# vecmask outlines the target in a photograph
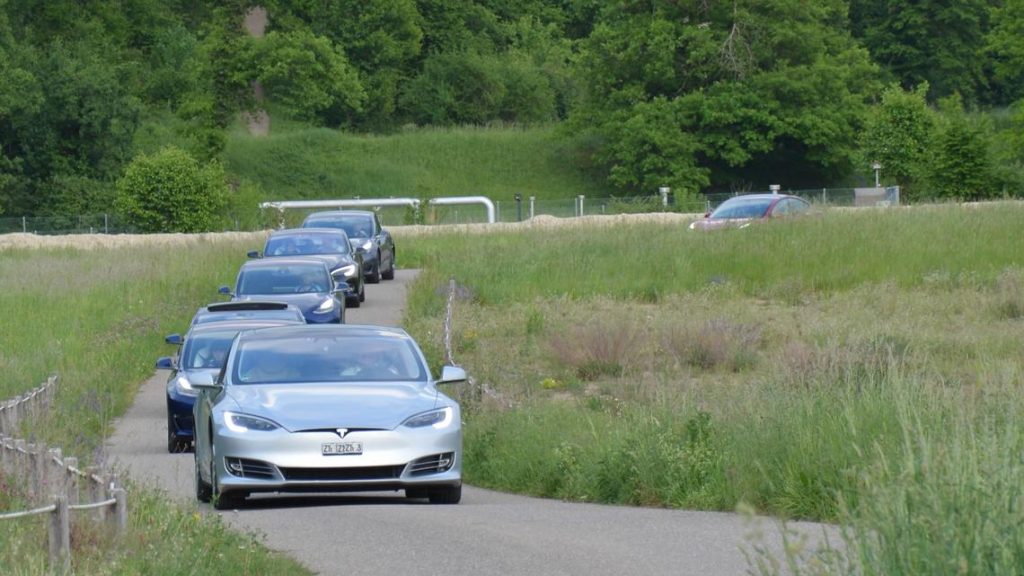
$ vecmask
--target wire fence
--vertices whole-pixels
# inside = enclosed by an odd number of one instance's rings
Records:
[[[672,194],[623,197],[589,197],[582,195],[566,199],[547,200],[521,195],[508,199],[493,199],[496,222],[517,222],[541,215],[569,218],[589,215],[657,212],[706,213],[728,198],[749,192],[705,195],[697,199],[676,199]],[[0,217],[0,233],[67,234],[119,234],[136,232],[128,222],[116,214],[95,214],[75,216]],[[456,205],[431,205],[424,201],[419,209],[383,205],[376,209],[384,225],[422,224],[455,224],[487,222],[487,208],[478,204]],[[778,191],[799,196],[819,205],[836,206],[899,205],[899,187],[882,188],[828,188]],[[223,231],[249,231],[279,227],[297,227],[312,209],[291,209],[281,213],[267,211],[245,227],[237,220]]]
[[[0,520],[11,520],[48,514],[48,541],[51,572],[69,573],[71,566],[70,515],[71,511],[94,511],[99,522],[109,523],[120,535],[127,527],[127,492],[120,486],[117,476],[98,467],[79,468],[77,458],[63,455],[61,448],[52,448],[42,443],[32,443],[14,436],[25,421],[36,421],[41,413],[49,409],[57,388],[57,376],[52,376],[38,387],[16,398],[0,403],[0,474],[10,485],[21,490],[20,498],[33,508],[0,513]]]
[[[443,342],[444,363],[448,365],[459,366],[458,362],[455,360],[452,341],[454,333],[453,318],[456,300],[467,298],[466,289],[459,286],[455,279],[451,278],[449,282],[442,336]],[[507,408],[513,405],[510,401],[486,383],[469,376],[468,381],[469,389],[460,395],[460,401],[478,402],[484,397],[488,398],[500,406]]]

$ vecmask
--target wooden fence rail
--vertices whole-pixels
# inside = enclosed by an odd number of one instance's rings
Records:
[[[94,511],[98,521],[110,524],[119,535],[127,527],[127,496],[116,475],[97,467],[79,468],[77,457],[64,457],[60,448],[51,448],[41,443],[31,443],[13,436],[24,420],[35,421],[42,412],[49,409],[56,390],[57,376],[51,376],[44,384],[12,400],[0,402],[0,473],[11,480],[11,485],[24,487],[24,497],[31,504],[39,507],[28,510],[0,513],[0,521],[49,514],[49,553],[51,568],[57,571],[69,572],[71,567],[70,542],[70,511]]]

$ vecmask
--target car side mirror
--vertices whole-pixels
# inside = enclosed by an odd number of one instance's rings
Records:
[[[192,386],[194,388],[201,390],[208,390],[220,388],[221,386],[214,381],[215,375],[211,372],[198,372],[189,375],[189,382]]]
[[[156,364],[156,368],[159,369],[172,370],[175,368],[173,358],[167,356],[158,358]]]
[[[184,342],[180,334],[175,333],[169,335],[165,337],[165,342],[169,344],[176,345],[180,345]]]
[[[255,250],[254,250],[247,252],[247,257],[251,259],[258,259],[262,257],[260,252]]]
[[[442,367],[441,377],[437,382],[437,384],[450,384],[464,382],[468,379],[465,370],[461,367],[450,365],[446,365]]]
[[[227,286],[222,286],[218,289],[218,293],[222,294],[223,295],[232,296],[232,294],[229,287]]]

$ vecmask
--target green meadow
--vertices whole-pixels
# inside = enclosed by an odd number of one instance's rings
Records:
[[[423,270],[410,293],[406,322],[436,367],[444,360],[442,329],[450,279],[459,287],[453,310],[453,355],[474,378],[456,391],[465,406],[465,479],[475,485],[566,500],[730,511],[742,509],[788,518],[834,522],[843,526],[842,550],[807,569],[823,573],[1012,573],[1024,564],[1024,515],[1018,493],[1024,477],[1021,386],[1024,370],[1024,207],[1012,203],[975,207],[945,206],[824,213],[808,219],[706,234],[655,222],[610,226],[533,227],[478,234],[464,229],[423,235],[395,227],[401,267]],[[252,242],[230,241],[110,249],[0,250],[0,305],[6,314],[0,338],[0,398],[12,397],[58,371],[62,383],[53,412],[23,432],[88,460],[166,348],[162,335],[181,329],[197,306],[216,299],[215,287],[230,280]],[[135,562],[127,572],[163,573],[158,560],[184,554],[204,570],[235,574],[296,569],[251,538],[226,531],[217,521],[175,508],[139,487],[143,506],[132,507],[131,538],[108,560],[108,541],[84,541],[74,553],[79,572],[119,572],[109,562]],[[31,529],[0,522],[0,544],[26,573],[39,573],[46,553]],[[17,503],[17,487],[7,486],[0,504]]]

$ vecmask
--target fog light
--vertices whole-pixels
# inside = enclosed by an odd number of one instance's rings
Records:
[[[243,467],[241,461],[237,459],[225,459],[227,469],[230,473],[234,475],[239,476],[243,475]]]

